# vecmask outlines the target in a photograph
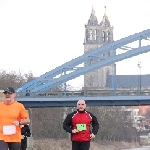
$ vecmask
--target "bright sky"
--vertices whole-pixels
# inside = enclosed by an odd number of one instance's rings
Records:
[[[149,8],[150,4],[150,0],[0,0],[0,50],[1,54],[0,61],[0,70],[13,70],[25,72],[31,71],[35,76],[39,76],[70,60],[83,54],[84,50],[83,41],[84,41],[85,31],[84,25],[87,24],[93,6],[99,22],[101,21],[104,14],[104,6],[107,6],[107,15],[111,23],[114,27],[114,41],[130,35],[150,28],[150,13]],[[137,57],[129,59],[117,63],[117,74],[138,74],[138,69],[137,65],[138,61]],[[142,66],[141,71],[142,74],[150,74],[149,63],[150,65],[150,51],[149,53],[141,55],[139,57]],[[83,78],[80,82],[81,86],[83,83]]]

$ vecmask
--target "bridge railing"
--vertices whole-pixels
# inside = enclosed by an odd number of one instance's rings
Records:
[[[24,93],[26,92],[19,92],[17,93],[17,97],[49,97],[56,98],[61,97],[59,98],[68,97],[94,97],[113,96],[142,96],[140,95],[145,96],[150,96],[150,91],[148,90],[140,90],[142,91],[136,90],[114,90],[116,91],[112,90],[86,90],[82,91],[52,91],[54,92],[50,91],[44,92],[40,94],[37,95],[36,92]]]

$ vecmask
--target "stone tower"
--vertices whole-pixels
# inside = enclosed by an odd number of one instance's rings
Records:
[[[101,22],[99,24],[93,8],[92,6],[92,11],[89,19],[87,25],[85,25],[85,30],[84,49],[84,53],[86,53],[93,50],[98,48],[113,41],[113,28],[110,24],[110,23],[106,14],[106,6],[105,8],[105,12]],[[88,73],[84,75],[84,88],[86,89],[105,88],[106,86],[106,80],[108,75],[112,75],[113,71],[113,65],[111,65],[99,69],[92,72]],[[113,55],[113,52],[111,51],[102,55],[105,57],[109,57]]]

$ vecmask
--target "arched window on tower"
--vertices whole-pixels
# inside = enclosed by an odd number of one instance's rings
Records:
[[[86,29],[86,43],[88,40],[88,29]]]
[[[106,41],[109,41],[109,32],[107,32],[106,35]]]
[[[97,40],[97,30],[95,30],[94,33],[94,40]]]
[[[111,33],[109,31],[108,34],[108,41],[112,40],[110,38]]]
[[[90,40],[94,39],[93,38],[92,29],[90,29]]]
[[[102,38],[104,42],[105,40],[105,32],[103,30],[102,34]]]

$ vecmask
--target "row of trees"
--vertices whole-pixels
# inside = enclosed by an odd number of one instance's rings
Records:
[[[10,71],[0,70],[0,90],[6,89],[5,88],[10,86],[14,88],[14,89],[18,88],[24,84],[34,79],[35,77],[31,71],[30,71],[27,73],[22,73],[21,71],[15,72],[17,71]],[[50,90],[53,91],[57,91],[61,90],[61,86],[58,86],[52,89]],[[70,85],[67,85],[67,90],[74,90],[74,87]]]
[[[100,124],[100,128],[95,140],[100,141],[100,140],[119,141],[124,141],[131,142],[138,139],[137,138],[138,136],[135,128],[132,127],[131,119],[127,117],[126,113],[122,108],[121,106],[117,107],[118,106],[110,107],[106,106],[103,106],[99,107],[87,107],[87,111],[88,110],[94,114],[95,114]],[[62,124],[64,119],[67,114],[77,109],[75,108],[70,108],[64,107],[66,108],[32,108],[32,119],[33,133],[33,137],[36,139],[42,139],[53,138],[55,139],[70,138],[69,134],[64,131],[62,127]]]
[[[27,73],[21,73],[21,71],[15,72],[17,71],[10,71],[0,70],[0,90],[6,89],[5,88],[10,86],[14,88],[14,89],[18,88],[27,82],[28,82],[35,78],[32,72],[30,71]]]

